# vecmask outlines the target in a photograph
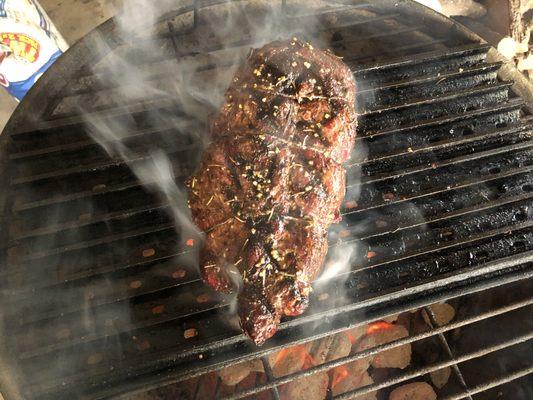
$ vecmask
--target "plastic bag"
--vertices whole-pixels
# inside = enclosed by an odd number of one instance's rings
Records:
[[[62,53],[68,46],[39,5],[33,0],[0,0],[0,85],[4,86],[10,94],[18,100],[22,99],[37,80]]]

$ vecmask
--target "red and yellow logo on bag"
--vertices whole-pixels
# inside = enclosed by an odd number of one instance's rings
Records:
[[[9,48],[12,54],[17,58],[25,60],[33,64],[39,58],[40,48],[40,44],[36,41],[28,36],[24,34],[14,33],[0,33],[0,43]]]

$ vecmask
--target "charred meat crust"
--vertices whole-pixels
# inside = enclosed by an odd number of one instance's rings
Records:
[[[345,193],[345,171],[342,165],[349,157],[355,140],[355,86],[351,70],[330,52],[316,49],[310,44],[295,40],[275,42],[253,51],[237,72],[226,94],[225,102],[212,125],[213,142],[205,152],[199,170],[188,182],[190,193],[189,205],[195,222],[207,235],[201,258],[201,268],[204,281],[216,290],[229,292],[237,285],[241,285],[238,302],[241,327],[257,344],[261,344],[274,334],[283,315],[299,315],[306,309],[312,282],[320,271],[327,251],[327,228],[339,219],[339,209]]]

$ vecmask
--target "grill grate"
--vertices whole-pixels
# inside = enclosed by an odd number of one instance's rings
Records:
[[[198,32],[205,28],[199,11],[216,6],[216,1],[181,10],[192,17],[193,25],[183,32],[173,25],[160,37],[165,57],[139,56],[137,49],[118,46],[124,59],[141,61],[141,76],[163,90],[156,98],[132,97],[126,105],[115,102],[116,88],[102,83],[106,67],[91,74],[85,64],[71,70],[68,86],[49,92],[43,83],[39,100],[46,104],[41,120],[12,127],[2,139],[9,156],[4,172],[8,191],[2,223],[6,228],[2,284],[6,353],[21,372],[25,397],[43,399],[72,398],[74,393],[95,399],[192,377],[228,364],[265,355],[284,346],[305,342],[348,328],[356,321],[369,321],[412,308],[522,280],[533,274],[532,191],[533,187],[531,117],[522,99],[512,92],[512,82],[498,79],[500,63],[487,60],[488,46],[465,38],[454,28],[437,30],[431,22],[410,24],[411,5],[397,7],[385,1],[338,7],[335,11],[317,10],[311,18],[320,25],[314,34],[331,45],[352,68],[359,85],[360,125],[341,224],[330,232],[331,251],[349,246],[356,248],[351,270],[318,284],[309,310],[304,316],[282,322],[279,333],[265,348],[255,349],[230,322],[231,300],[206,289],[190,259],[191,252],[174,228],[168,205],[140,183],[123,159],[111,157],[90,138],[78,106],[109,123],[128,127],[127,145],[137,152],[130,166],[147,161],[146,144],[164,140],[178,182],[190,174],[202,145],[186,128],[197,124],[164,82],[193,60],[192,75],[204,77],[233,65],[254,43],[250,35],[242,32],[219,43],[203,39]],[[315,371],[329,369],[347,358],[282,378],[268,377],[267,382],[228,397],[242,398]],[[452,365],[531,339],[529,332],[443,362]],[[439,336],[450,329],[531,305],[528,299],[429,332]],[[532,372],[529,367],[475,388],[470,386],[461,396],[465,397]],[[74,47],[56,67],[61,73],[84,47]],[[400,380],[376,384],[351,393],[357,395],[395,384]],[[428,372],[433,366],[397,377],[402,380]],[[287,21],[304,26],[308,19],[292,17],[287,10]],[[54,68],[43,81],[53,85]],[[194,338],[183,337],[189,329],[197,330]]]
[[[526,290],[522,289],[522,295],[514,298],[498,302],[498,306],[483,310],[442,326],[437,326],[431,308],[424,307],[433,325],[429,330],[365,350],[294,373],[288,374],[282,377],[274,378],[267,373],[268,381],[261,384],[256,383],[253,387],[242,390],[237,389],[234,393],[220,397],[224,400],[234,400],[248,397],[269,389],[273,389],[295,380],[332,369],[406,344],[413,344],[437,336],[448,354],[448,359],[433,363],[427,366],[410,369],[382,382],[369,385],[332,397],[332,399],[349,399],[367,394],[383,388],[389,389],[400,383],[419,377],[448,366],[454,367],[457,375],[463,380],[463,376],[459,369],[468,360],[478,360],[484,356],[525,343],[533,337],[532,332],[527,332],[527,328],[523,327],[521,333],[507,340],[497,340],[489,346],[457,356],[453,355],[446,336],[456,329],[480,329],[480,323],[488,323],[492,328],[501,321],[497,319],[503,315],[515,312],[522,312],[522,316],[526,315],[533,304],[533,298],[527,295],[528,285]],[[462,380],[460,393],[455,393],[442,397],[446,399],[457,399],[468,398],[487,389],[504,384],[531,374],[533,368],[531,365],[511,372],[503,378],[497,378],[469,389]],[[501,288],[491,289],[478,293],[460,296],[456,299],[460,302],[480,302],[479,298],[483,296],[494,296],[493,292],[500,294],[517,287],[512,284]],[[201,377],[195,387],[205,386],[209,387]],[[218,377],[216,388],[220,387],[222,381]],[[474,371],[478,371],[482,367],[478,365]],[[264,358],[264,363],[268,365],[268,359]],[[517,367],[512,364],[505,368]],[[194,399],[200,398],[195,394]]]

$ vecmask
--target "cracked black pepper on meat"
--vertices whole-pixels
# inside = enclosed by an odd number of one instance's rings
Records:
[[[200,168],[188,182],[190,193],[189,203],[195,223],[206,233],[206,241],[201,254],[200,265],[204,281],[217,291],[230,292],[239,286],[238,311],[242,328],[257,344],[261,344],[275,333],[283,315],[292,316],[301,314],[307,307],[312,282],[321,270],[327,251],[327,230],[331,224],[340,221],[339,209],[345,193],[345,170],[342,165],[349,157],[355,140],[355,84],[350,69],[334,54],[314,48],[311,44],[293,38],[289,41],[274,42],[252,52],[237,72],[226,94],[224,103],[212,126],[212,142],[203,156]],[[232,274],[240,275],[238,279],[232,278]]]

